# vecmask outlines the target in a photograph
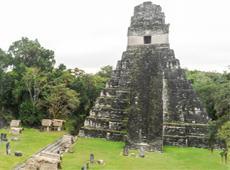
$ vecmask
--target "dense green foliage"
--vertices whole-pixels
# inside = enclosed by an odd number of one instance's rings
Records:
[[[213,121],[210,122],[210,132],[209,136],[210,140],[210,146],[217,139],[223,140],[226,146],[227,144],[229,148],[230,146],[230,139],[229,135],[230,129],[230,78],[230,72],[218,73],[213,72],[191,71],[187,71],[187,75],[188,79],[192,82],[193,86],[204,105],[205,106],[210,117]]]
[[[6,155],[5,142],[1,142],[0,145],[0,170],[6,170],[13,169],[16,165],[21,163],[26,160],[33,154],[37,152],[42,148],[53,142],[63,135],[65,133],[64,131],[60,132],[39,132],[38,130],[25,128],[21,135],[20,136],[20,140],[18,141],[10,141],[11,151],[11,155]],[[23,155],[22,157],[18,157],[14,156],[14,151],[20,151],[24,154]],[[8,138],[11,138],[11,135],[9,134],[7,130],[0,129],[0,133],[6,133],[8,134]]]
[[[7,53],[0,49],[0,118],[8,121],[13,118],[21,119],[23,124],[27,126],[40,126],[41,119],[46,118],[61,118],[67,120],[67,128],[74,134],[81,125],[82,122],[92,106],[96,98],[104,87],[106,82],[112,71],[111,66],[105,66],[96,74],[86,74],[84,71],[77,68],[73,70],[67,69],[65,65],[61,64],[56,68],[54,67],[55,61],[54,51],[43,48],[37,40],[30,40],[27,38],[23,38],[20,40],[12,43]]]
[[[115,142],[109,141],[102,139],[93,139],[79,138],[73,148],[73,153],[66,153],[63,158],[62,166],[64,170],[73,170],[80,169],[89,159],[91,153],[93,153],[95,157],[95,160],[104,160],[106,165],[101,165],[95,164],[90,166],[90,170],[226,170],[230,168],[228,163],[228,165],[221,163],[221,159],[219,155],[219,151],[214,151],[212,155],[207,149],[189,148],[169,147],[165,145],[163,153],[153,152],[146,153],[145,158],[140,158],[137,151],[130,151],[130,153],[136,153],[132,156],[130,155],[126,157],[122,155],[124,143],[120,142]]]
[[[230,110],[230,73],[226,72],[222,74],[220,73],[211,72],[193,71],[187,71],[187,75],[188,79],[192,82],[194,88],[199,96],[201,100],[204,104],[210,117],[214,120],[215,120],[223,116],[228,114]]]

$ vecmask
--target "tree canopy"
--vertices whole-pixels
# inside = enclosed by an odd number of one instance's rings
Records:
[[[0,49],[0,119],[10,120],[11,118],[21,119],[23,124],[27,126],[40,126],[42,118],[61,118],[67,120],[67,128],[71,130],[71,132],[76,133],[78,128],[82,125],[84,119],[93,105],[96,98],[104,87],[106,82],[110,76],[112,69],[111,65],[104,67],[96,74],[88,74],[79,68],[69,69],[63,64],[61,64],[57,67],[54,66],[55,62],[55,55],[53,51],[42,47],[38,40],[31,40],[25,37],[12,43],[7,52]]]
[[[212,120],[210,123],[209,130],[209,134],[208,134],[210,142],[210,145],[214,144],[216,140],[222,140],[229,148],[230,146],[229,129],[230,128],[229,123],[230,125],[230,72],[228,71],[227,71],[223,73],[209,72],[195,71],[188,71],[187,69],[187,75],[188,79],[192,82],[193,86],[204,105],[209,115]]]

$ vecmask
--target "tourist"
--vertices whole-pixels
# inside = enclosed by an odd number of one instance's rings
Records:
[[[223,155],[225,160],[225,164],[227,164],[228,149],[226,148],[224,148],[223,153]]]
[[[10,142],[7,142],[6,145],[6,154],[9,155],[10,155]]]

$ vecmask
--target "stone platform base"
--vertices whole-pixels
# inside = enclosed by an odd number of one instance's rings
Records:
[[[157,140],[159,141],[155,141],[154,143],[143,143],[145,142],[137,143],[131,143],[127,144],[127,147],[130,149],[141,149],[141,148],[145,150],[143,151],[154,152],[152,151],[162,152],[163,150],[163,141],[161,140]]]
[[[117,141],[123,141],[124,134],[127,134],[121,131],[113,131],[101,129],[96,129],[83,127],[85,128],[79,131],[79,136],[82,137],[99,138],[104,138],[108,140]]]
[[[139,149],[141,145],[143,147],[144,147],[146,151],[162,151],[163,146],[166,145],[172,146],[187,147],[188,147],[209,148],[208,142],[208,138],[206,136],[196,135],[186,135],[182,133],[181,136],[176,135],[168,133],[163,135],[163,140],[157,140],[156,142],[150,143],[152,142],[144,143],[128,143],[127,147],[128,146],[130,149]],[[104,138],[108,140],[117,141],[124,141],[124,135],[126,135],[126,133],[125,132],[117,131],[111,131],[103,129],[98,129],[88,128],[84,127],[83,129],[79,131],[79,137],[99,138]],[[172,129],[175,130],[175,129],[176,128]]]
[[[204,148],[208,148],[208,139],[204,137],[194,136],[183,136],[185,137],[179,136],[164,136],[164,140],[163,144],[166,145],[174,146],[191,147]]]

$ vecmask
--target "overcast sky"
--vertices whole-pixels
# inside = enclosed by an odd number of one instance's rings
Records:
[[[0,30],[0,48],[7,51],[9,46],[13,41],[19,40],[23,35],[32,39],[37,38],[44,47],[55,51],[57,64],[63,63],[69,68],[73,68],[78,67],[89,72],[95,72],[102,66],[107,65],[111,65],[115,66],[117,61],[121,58],[122,52],[126,49],[127,41],[127,30],[130,23],[130,19],[133,14],[133,7],[143,2],[142,0],[51,0],[0,0],[0,19],[1,23]],[[180,61],[183,68],[216,71],[225,71],[230,63],[230,0],[153,0],[155,4],[161,5],[166,17],[166,22],[170,24],[170,32],[169,39],[171,48],[174,49],[176,56]]]

